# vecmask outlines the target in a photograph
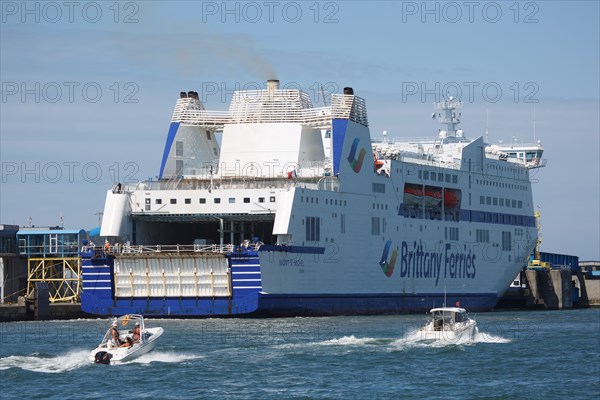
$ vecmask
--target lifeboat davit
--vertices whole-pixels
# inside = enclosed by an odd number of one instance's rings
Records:
[[[377,159],[377,154],[375,153],[373,153],[374,161],[374,166],[376,171],[383,167],[384,163],[384,162]]]

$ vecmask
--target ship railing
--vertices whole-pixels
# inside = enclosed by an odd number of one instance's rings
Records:
[[[341,94],[331,94],[331,100],[332,118],[349,119],[364,126],[368,126],[368,121],[366,103],[364,99],[358,96]]]
[[[228,111],[203,110],[185,109],[180,110],[176,109],[171,120],[174,122],[179,122],[183,124],[190,125],[202,126],[221,127],[226,124],[232,123],[233,120]]]
[[[539,168],[544,167],[547,165],[547,159],[545,158],[536,158],[529,160],[525,160],[521,158],[507,158],[506,161],[524,166],[529,169]]]
[[[261,180],[228,178],[215,179],[211,182],[210,180],[192,179],[185,179],[179,180],[174,184],[172,180],[148,181],[144,181],[137,183],[136,190],[199,190],[240,189],[272,189],[285,188],[293,185],[297,187],[312,188],[317,187],[317,181],[320,177],[302,179],[301,178],[291,179],[282,178],[280,179],[269,179]]]
[[[218,244],[202,245],[198,244],[184,245],[163,245],[159,244],[153,245],[138,245],[116,244],[104,249],[107,253],[116,254],[138,254],[161,253],[189,253],[193,252],[210,253],[231,253],[234,249],[234,245],[228,244],[222,245]]]
[[[324,177],[319,180],[318,184],[318,188],[319,190],[328,191],[339,192],[339,180],[337,177],[329,176],[328,177]]]
[[[535,158],[527,162],[526,165],[529,168],[537,168],[546,167],[547,163],[547,159],[545,158]]]
[[[332,119],[348,119],[368,127],[368,120],[365,100],[360,97],[354,95],[332,94],[331,99],[331,105],[326,107],[313,108],[310,102],[285,100],[285,96],[283,97],[276,95],[275,101],[269,101],[261,100],[262,96],[256,96],[259,101],[253,100],[254,96],[248,96],[245,101],[234,101],[228,111],[211,111],[200,109],[193,109],[182,107],[176,107],[172,118],[172,122],[180,122],[187,125],[221,127],[226,124],[237,123],[298,123],[315,127],[330,127]]]

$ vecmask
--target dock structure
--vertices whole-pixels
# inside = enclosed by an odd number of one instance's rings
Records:
[[[543,252],[534,252],[534,262],[530,261],[507,291],[496,308],[543,309],[552,310],[578,308],[587,308],[594,305],[600,305],[600,263],[598,263],[598,277],[595,282],[592,276],[580,262],[577,256]]]
[[[14,225],[0,224],[0,304],[16,303],[19,296],[25,295],[26,279],[26,259],[18,254],[16,235],[19,229],[19,225]]]
[[[580,280],[585,282],[585,286],[587,290],[587,295],[589,302],[589,306],[600,306],[600,261],[580,261],[579,264],[581,271],[580,276],[581,274]]]
[[[58,302],[78,302],[81,292],[81,263],[79,255],[79,244],[88,237],[85,230],[67,230],[60,228],[43,229],[21,228],[17,233],[19,255],[27,257],[27,297],[33,297],[36,283],[44,283],[48,285],[49,295],[49,301],[53,303]]]

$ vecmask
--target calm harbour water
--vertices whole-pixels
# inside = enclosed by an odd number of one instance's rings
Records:
[[[189,399],[341,398],[376,399],[401,398],[555,399],[573,398],[590,399],[600,392],[600,309],[548,312],[493,312],[474,315],[480,329],[475,340],[462,343],[421,342],[410,333],[425,321],[424,315],[266,319],[147,320],[147,326],[161,326],[166,330],[154,351],[128,363],[117,365],[93,365],[87,357],[106,331],[107,320],[86,320],[8,323],[0,324],[0,399],[97,399],[110,397],[166,399],[184,398]]]

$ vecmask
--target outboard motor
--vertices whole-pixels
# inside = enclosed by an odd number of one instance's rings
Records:
[[[100,364],[110,364],[110,361],[113,355],[109,353],[104,351],[101,351],[95,354],[95,363]]]

